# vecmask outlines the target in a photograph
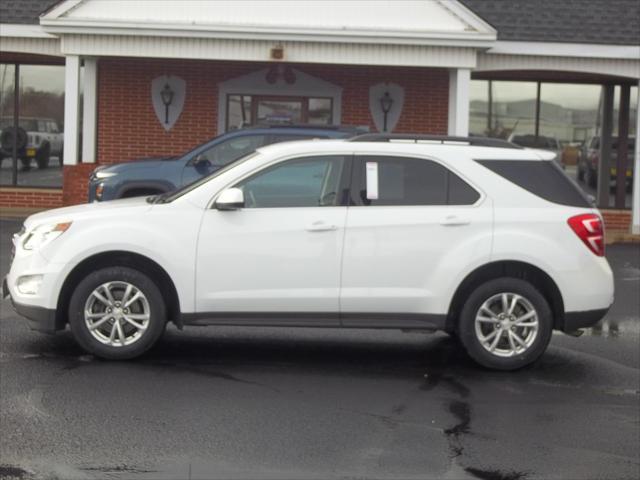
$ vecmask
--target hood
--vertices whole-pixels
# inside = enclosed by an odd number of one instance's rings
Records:
[[[134,197],[104,202],[78,205],[50,210],[32,215],[25,220],[25,227],[27,230],[36,225],[48,223],[59,223],[80,220],[87,218],[104,217],[113,214],[122,215],[122,209],[127,209],[127,213],[142,213],[153,207],[147,202],[145,197]]]
[[[93,172],[99,171],[113,173],[120,173],[138,169],[147,169],[156,167],[164,164],[169,161],[176,161],[181,157],[173,156],[168,156],[166,157],[148,157],[125,162],[102,166],[97,167]]]

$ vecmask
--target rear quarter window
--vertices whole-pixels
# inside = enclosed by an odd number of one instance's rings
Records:
[[[513,183],[535,195],[550,202],[563,205],[589,208],[593,206],[580,188],[552,161],[524,160],[475,160],[480,164]]]

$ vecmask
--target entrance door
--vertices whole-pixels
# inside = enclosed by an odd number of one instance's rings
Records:
[[[243,190],[245,207],[232,211],[208,210],[204,216],[198,244],[196,282],[196,305],[198,313],[206,312],[212,319],[226,317],[235,319],[233,323],[246,323],[252,319],[271,317],[270,323],[317,323],[339,325],[339,298],[340,268],[347,206],[340,206],[339,192],[344,184],[347,159],[342,156],[315,156],[288,160],[266,169],[235,185]]]

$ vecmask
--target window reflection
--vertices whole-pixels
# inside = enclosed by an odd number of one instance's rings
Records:
[[[526,147],[544,149],[556,153],[556,159],[570,177],[575,178],[586,193],[595,196],[597,180],[596,176],[599,159],[599,141],[602,111],[602,89],[601,85],[555,83],[541,82],[538,96],[538,86],[536,82],[472,80],[470,91],[470,134],[507,139]],[[634,136],[638,87],[631,87],[629,135]],[[614,100],[613,144],[617,144],[620,88],[616,86]],[[629,148],[626,177],[632,178],[631,165],[634,152]],[[626,208],[631,206],[631,182],[627,181]],[[616,148],[613,148],[610,164],[615,173]],[[613,179],[609,205],[613,206],[615,183]],[[536,122],[536,105],[539,101],[539,121]],[[633,140],[628,145],[634,145]]]
[[[1,64],[0,69],[0,89],[2,96],[0,103],[0,137],[2,149],[2,163],[0,167],[0,184],[45,187],[60,187],[62,183],[62,170],[64,115],[64,66],[20,65]],[[14,134],[14,96],[15,92],[14,75],[16,67],[19,69],[19,114],[18,131]],[[13,137],[18,138],[16,142],[18,157],[15,167],[13,160]],[[13,178],[17,174],[17,183]]]

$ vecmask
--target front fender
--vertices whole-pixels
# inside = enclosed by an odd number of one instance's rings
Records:
[[[59,238],[65,242],[55,241],[42,252],[50,262],[60,266],[60,271],[55,280],[53,291],[56,302],[66,279],[76,266],[91,256],[108,252],[128,252],[144,256],[156,263],[164,269],[174,283],[183,312],[192,312],[195,306],[194,289],[195,278],[194,273],[197,235],[202,212],[192,208],[187,208],[178,213],[174,211],[171,215],[150,211],[145,214],[144,221],[128,219],[118,220],[111,217],[108,222],[101,223],[99,219],[78,222],[69,231],[69,236]]]

